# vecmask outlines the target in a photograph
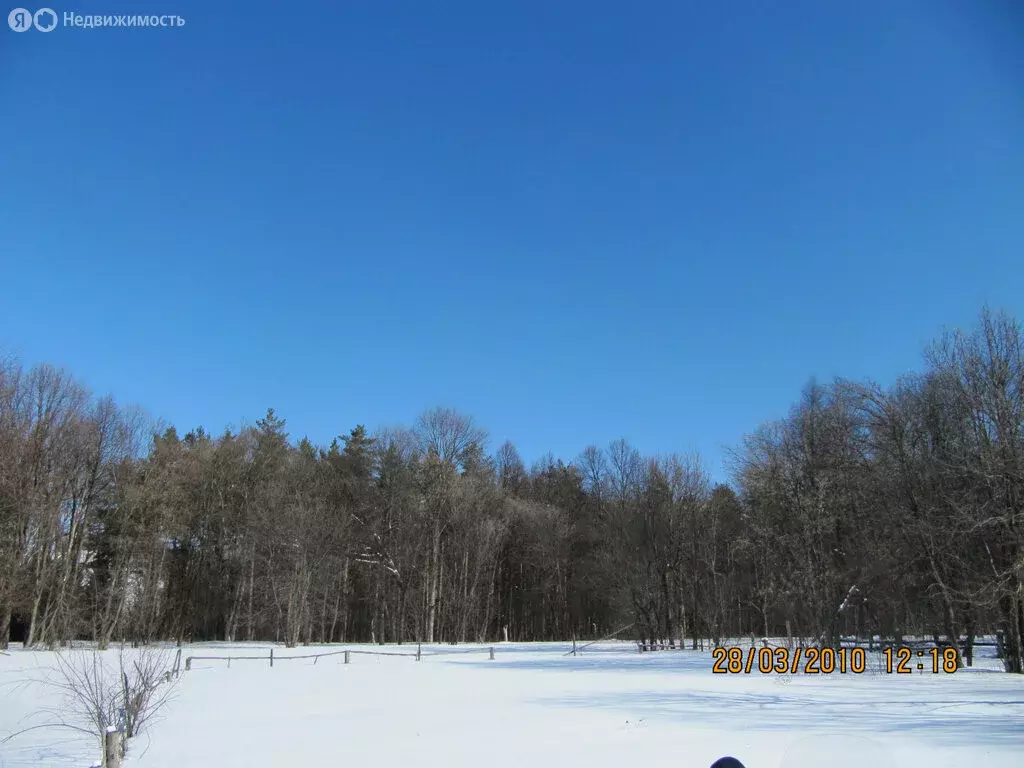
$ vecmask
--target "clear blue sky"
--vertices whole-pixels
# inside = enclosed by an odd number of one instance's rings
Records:
[[[356,425],[408,424],[425,407],[446,403],[474,416],[492,434],[492,447],[510,437],[528,462],[549,451],[570,460],[586,445],[626,437],[645,453],[700,450],[717,478],[723,450],[761,422],[784,415],[810,377],[848,376],[886,381],[920,364],[920,349],[944,327],[971,324],[983,303],[1024,316],[1024,13],[1014,0],[912,0],[745,2],[335,2],[218,4],[179,0],[110,1],[55,8],[84,14],[175,13],[187,19],[184,28],[0,32],[0,346],[24,360],[64,365],[90,385],[187,429],[200,424],[215,432],[276,408],[293,433],[323,443]]]

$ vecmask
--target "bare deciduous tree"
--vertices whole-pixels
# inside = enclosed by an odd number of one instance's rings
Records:
[[[0,360],[0,639],[55,646],[80,638],[106,646],[119,640],[258,639],[287,643],[348,640],[388,642],[595,637],[631,622],[648,642],[702,644],[749,632],[829,645],[851,636],[930,635],[937,644],[961,644],[968,664],[973,637],[998,631],[1006,670],[1021,672],[1024,652],[1024,532],[1024,358],[1020,325],[1006,317],[984,312],[977,330],[948,334],[928,350],[923,371],[885,386],[853,381],[808,384],[787,417],[754,429],[735,452],[731,484],[712,485],[697,456],[646,457],[624,440],[586,449],[570,464],[548,455],[527,465],[509,440],[488,457],[485,433],[468,417],[446,407],[427,410],[410,429],[381,430],[371,438],[360,425],[325,448],[291,438],[272,409],[253,425],[215,437],[198,427],[181,436],[173,427],[157,429],[108,398],[94,398],[67,373],[44,365],[27,371],[10,359]]]

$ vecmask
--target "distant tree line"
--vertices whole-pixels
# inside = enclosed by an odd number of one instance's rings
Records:
[[[733,485],[712,485],[696,456],[645,457],[624,441],[586,449],[570,463],[548,457],[528,469],[509,441],[488,455],[485,433],[467,416],[442,407],[425,412],[412,427],[370,434],[360,425],[325,448],[289,439],[285,423],[272,409],[252,426],[215,436],[200,428],[181,435],[174,427],[154,429],[139,412],[93,396],[68,374],[45,365],[26,370],[15,361],[0,362],[0,640],[48,646],[86,637],[105,646],[114,640],[207,639],[307,642],[442,642],[594,638],[631,624],[632,635],[654,643],[715,642],[740,635],[793,636],[835,646],[843,635],[931,635],[940,643],[997,631],[1006,670],[1021,673],[1024,608],[1024,364],[1021,327],[1014,319],[985,311],[976,330],[946,334],[926,351],[924,370],[886,387],[851,380],[808,384],[787,418],[759,427],[733,452]]]

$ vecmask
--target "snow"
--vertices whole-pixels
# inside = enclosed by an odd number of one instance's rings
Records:
[[[713,675],[710,652],[668,651],[640,654],[629,644],[591,646],[573,658],[567,644],[497,645],[493,662],[487,647],[423,647],[423,658],[353,654],[346,666],[343,655],[288,660],[318,652],[318,648],[274,649],[274,661],[194,661],[159,720],[130,743],[126,767],[138,768],[368,765],[400,768],[520,768],[524,765],[620,768],[624,765],[707,767],[717,758],[731,753],[750,768],[885,767],[898,765],[1020,767],[1024,735],[1024,677],[1001,674],[995,658],[978,658],[975,667],[952,674],[881,675],[872,673],[823,676]],[[53,664],[53,654],[17,650],[0,658],[0,736],[27,726],[49,693],[35,683],[17,685],[31,672]],[[0,746],[0,768],[34,765],[86,767],[95,762],[99,751],[85,734],[38,729]],[[185,649],[186,655],[269,656],[269,645],[196,644]],[[412,654],[415,645],[378,649]]]
[[[52,678],[55,653],[13,651],[0,656],[0,739],[5,739],[18,731],[35,728],[0,744],[0,768],[22,768],[44,766],[85,768],[97,762],[99,755],[99,740],[95,737],[66,727],[35,727],[57,722],[63,702],[62,695],[43,681]]]

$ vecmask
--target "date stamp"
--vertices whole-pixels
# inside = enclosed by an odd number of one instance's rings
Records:
[[[791,648],[718,647],[713,650],[714,662],[712,671],[716,674],[775,674],[786,675],[803,674],[808,675],[825,674],[864,674],[867,670],[867,654],[864,648],[795,647]],[[951,674],[959,670],[959,657],[955,648],[916,650],[906,647],[884,649],[881,653],[881,670],[886,674],[911,674],[915,671]]]

